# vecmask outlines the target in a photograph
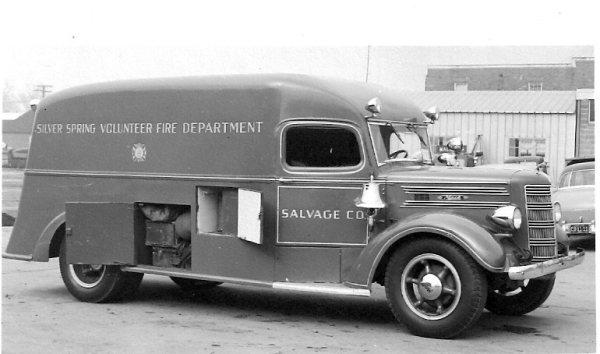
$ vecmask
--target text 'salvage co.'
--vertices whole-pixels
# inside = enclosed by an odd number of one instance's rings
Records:
[[[283,219],[314,219],[335,220],[339,220],[343,218],[347,220],[361,220],[366,218],[364,210],[345,210],[345,211],[334,209],[326,209],[322,210],[318,209],[291,209],[285,208],[280,210],[280,217]]]

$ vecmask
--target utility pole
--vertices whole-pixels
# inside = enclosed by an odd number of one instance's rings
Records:
[[[366,75],[365,82],[368,82],[369,72],[370,53],[370,49],[371,47],[369,44],[367,47],[367,56],[366,71]]]
[[[33,91],[41,92],[42,99],[43,98],[45,97],[47,93],[52,93],[51,88],[54,86],[52,85],[40,84],[42,85],[36,85],[37,87],[38,88]]]

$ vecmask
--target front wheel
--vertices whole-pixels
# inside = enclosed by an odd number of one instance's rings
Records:
[[[117,301],[133,294],[137,289],[143,277],[143,273],[134,273],[122,272],[119,266],[104,265],[96,264],[68,264],[66,261],[66,242],[63,241],[60,248],[59,263],[61,276],[65,285],[71,294],[80,301],[99,303]]]
[[[391,309],[397,320],[406,324],[410,331],[419,336],[439,338],[451,338],[460,335],[477,321],[483,311],[487,293],[487,281],[481,269],[465,251],[449,241],[425,237],[400,246],[392,256],[386,269],[385,284],[387,298]]]
[[[553,288],[555,281],[555,273],[550,276],[542,278],[529,279],[522,285],[515,289],[502,289],[496,290],[490,289],[485,307],[491,312],[501,315],[518,316],[531,312],[541,306],[549,296]]]

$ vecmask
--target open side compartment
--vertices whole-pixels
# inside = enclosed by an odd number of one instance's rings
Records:
[[[178,268],[187,269],[191,269],[191,209],[189,205],[150,203],[137,203],[138,207],[144,216],[145,246],[151,249],[152,255],[150,265],[161,267],[170,268],[174,267]]]
[[[190,205],[144,202],[130,203],[66,203],[67,227],[67,259],[68,263],[91,264],[149,265],[165,268],[178,268],[190,271],[192,265],[192,218]],[[246,189],[223,187],[197,187],[197,235],[236,237],[251,243],[262,244],[262,193]]]
[[[233,236],[251,242],[258,244],[262,244],[262,196],[260,192],[239,188],[217,187],[203,187],[197,187],[197,222],[196,226],[199,234]]]

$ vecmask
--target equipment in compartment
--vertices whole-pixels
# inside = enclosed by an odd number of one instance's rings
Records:
[[[146,245],[153,247],[176,248],[178,244],[178,240],[175,234],[175,226],[173,223],[155,222],[150,221],[146,219]]]
[[[170,267],[179,266],[181,263],[181,258],[177,251],[175,250],[165,248],[155,247],[152,253],[152,265],[162,267]]]
[[[138,205],[140,209],[146,218],[152,221],[159,222],[172,222],[187,209],[189,212],[189,207],[181,205],[155,204],[149,203],[139,203]]]
[[[152,248],[152,265],[162,267],[175,267],[186,268],[190,266],[191,262],[191,250],[190,246],[191,232],[191,220],[190,207],[181,205],[155,204],[144,203],[139,205],[145,217],[145,245]]]
[[[174,228],[174,232],[176,236],[184,240],[189,241],[191,240],[191,214],[189,211],[182,214],[173,222]]]

